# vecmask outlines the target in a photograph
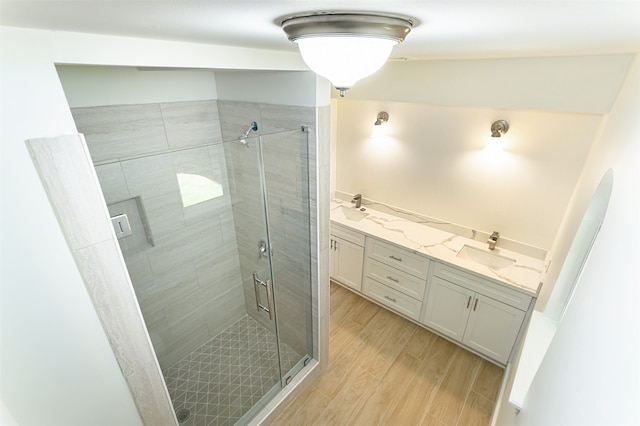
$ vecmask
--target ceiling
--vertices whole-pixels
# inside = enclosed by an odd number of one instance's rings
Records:
[[[601,0],[597,1],[577,0],[500,0],[496,1],[422,0],[395,0],[391,1],[349,0],[347,10],[388,12],[414,17],[416,24],[404,43],[395,48],[392,57],[414,59],[579,55],[619,53],[640,51],[640,0]],[[185,41],[289,51],[295,51],[295,46],[289,42],[276,22],[282,16],[311,11],[345,10],[346,0],[210,0],[206,1],[172,0],[161,1],[147,0],[86,0],[66,1],[0,0],[0,25]]]

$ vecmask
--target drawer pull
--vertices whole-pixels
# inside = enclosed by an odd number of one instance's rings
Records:
[[[477,306],[478,302],[478,299],[476,298],[474,305],[473,311],[476,311]]]
[[[390,255],[389,258],[390,258],[397,261],[402,262],[402,258],[397,257],[393,255]]]
[[[469,308],[472,298],[470,295],[468,301],[467,305],[467,309]]]
[[[384,298],[389,300],[395,303],[397,303],[397,300],[396,299],[391,297],[387,295],[385,295]]]
[[[394,282],[399,283],[399,280],[398,279],[391,276],[387,276],[387,280],[388,279]]]

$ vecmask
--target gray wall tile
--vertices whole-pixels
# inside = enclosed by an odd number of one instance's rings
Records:
[[[166,150],[169,146],[166,138],[164,125],[159,104],[146,104],[144,105],[128,105],[72,108],[72,112],[78,131],[84,134],[94,162],[118,159],[148,153]]]
[[[26,142],[29,149],[48,196],[56,212],[58,220],[66,231],[65,236],[71,248],[76,249],[109,239],[113,234],[110,223],[104,220],[108,213],[101,192],[96,190],[97,184],[96,174],[91,165],[86,162],[87,154],[82,135],[71,135],[54,138],[33,139]]]
[[[174,148],[178,148],[202,145],[221,142],[222,138],[217,103],[215,100],[203,101],[166,103],[160,104],[163,119],[169,147]]]
[[[100,182],[102,190],[106,203],[109,204],[127,199],[131,197],[128,190],[122,169],[121,164],[117,162],[115,163],[104,164],[95,167],[96,173]]]

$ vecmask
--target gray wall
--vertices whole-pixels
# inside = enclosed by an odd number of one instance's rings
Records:
[[[235,101],[218,101],[222,123],[222,132],[224,140],[233,140],[245,131],[250,120],[259,122],[258,135],[262,135],[262,144],[269,224],[269,232],[273,249],[272,261],[279,333],[280,339],[301,355],[312,354],[311,334],[311,277],[309,174],[309,153],[315,153],[315,108],[272,105]],[[253,273],[257,271],[263,279],[269,273],[266,258],[258,259],[258,241],[266,239],[261,191],[257,168],[257,141],[249,140],[250,149],[236,143],[224,145],[228,156],[227,166],[235,165],[237,169],[229,171],[235,190],[231,190],[234,215],[247,312],[267,327],[274,328],[266,314],[256,310],[253,280]],[[304,125],[309,126],[309,132],[305,134],[299,130]],[[266,295],[262,294],[262,301],[266,304]],[[284,134],[284,130],[294,130]]]
[[[71,110],[79,130],[85,135],[111,215],[127,212],[134,230],[134,235],[119,240],[150,335],[161,366],[165,369],[207,341],[224,328],[245,314],[243,295],[241,289],[237,249],[216,100],[152,104],[78,108]],[[206,177],[222,185],[222,196],[184,207],[177,175],[186,173]]]
[[[259,177],[257,144],[250,139],[250,149],[234,141],[245,131],[252,120],[259,123],[258,135],[263,135],[263,151],[271,237],[275,252],[273,263],[281,340],[301,355],[311,354],[311,317],[308,152],[315,152],[313,136],[308,141],[300,129],[303,124],[309,126],[309,134],[315,135],[315,108],[214,100],[206,101],[72,108],[79,131],[85,135],[111,216],[126,212],[135,233],[119,241],[160,365],[165,369],[216,335],[247,312],[273,331],[273,324],[265,313],[256,310],[252,272],[268,277],[268,262],[257,257],[257,242],[267,238]],[[184,173],[203,176],[222,184],[222,196],[185,208],[177,175]],[[296,129],[283,138],[281,131]]]

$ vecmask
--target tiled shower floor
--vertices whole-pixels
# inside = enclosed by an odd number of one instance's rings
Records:
[[[190,416],[182,425],[199,426],[233,425],[268,391],[279,382],[279,375],[275,336],[252,318],[246,315],[205,344],[169,368],[164,376],[176,413],[185,408],[190,411]],[[288,372],[302,357],[285,344],[281,344],[283,371]]]

